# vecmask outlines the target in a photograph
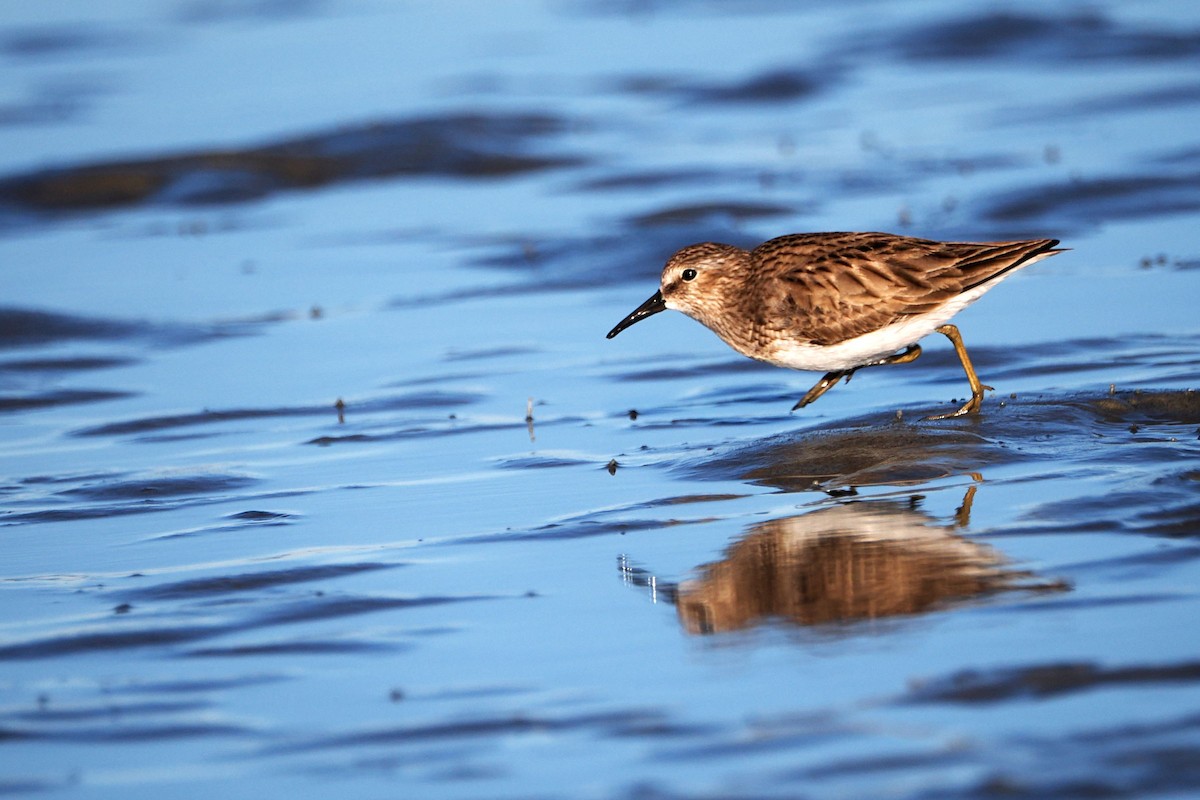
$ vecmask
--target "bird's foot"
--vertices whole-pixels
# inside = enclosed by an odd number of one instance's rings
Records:
[[[956,411],[945,414],[929,416],[922,418],[927,421],[932,421],[948,419],[978,413],[982,405],[983,395],[981,391],[979,394],[973,395],[969,401]],[[982,389],[992,389],[993,387],[983,385]]]

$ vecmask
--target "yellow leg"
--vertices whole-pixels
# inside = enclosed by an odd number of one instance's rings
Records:
[[[848,383],[853,374],[859,369],[872,366],[909,363],[921,355],[921,349],[919,345],[914,344],[909,346],[903,353],[896,354],[846,370],[828,372],[808,391],[804,397],[793,406],[792,411],[802,408],[812,403],[835,385],[844,376]]]
[[[971,387],[972,397],[964,406],[952,413],[927,417],[928,420],[934,420],[950,418],[972,413],[976,413],[980,410],[985,389],[992,391],[993,387],[981,383],[969,358],[959,330],[953,324],[946,324],[935,329],[951,341],[961,362]]]
[[[876,362],[872,362],[862,366],[870,366],[900,364],[909,363],[915,360],[921,355],[922,351],[921,347],[916,344],[908,346],[904,352],[886,357]]]
[[[793,406],[792,411],[794,411],[809,405],[831,388],[844,376],[848,374],[848,371],[833,371],[826,374],[808,391],[804,397]]]

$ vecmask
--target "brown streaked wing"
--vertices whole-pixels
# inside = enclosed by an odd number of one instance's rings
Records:
[[[759,270],[758,280],[777,285],[775,291],[762,294],[773,299],[766,317],[789,327],[789,334],[822,345],[835,344],[892,324],[907,316],[928,312],[961,292],[997,278],[1057,244],[1056,240],[978,243],[941,242],[881,233],[837,233],[829,234],[793,234],[768,241],[753,251]]]

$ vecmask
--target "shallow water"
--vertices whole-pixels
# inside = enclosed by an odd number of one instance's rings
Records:
[[[0,794],[115,797],[311,795],[451,797],[1186,797],[1200,791],[1200,386],[1200,249],[1200,13],[1188,3],[974,6],[950,3],[526,3],[394,4],[183,1],[164,5],[71,2],[6,9],[0,20],[0,693]],[[1020,273],[956,318],[989,393],[981,416],[929,423],[967,389],[950,346],[931,339],[916,363],[861,373],[796,414],[787,411],[817,377],[747,362],[682,315],[664,313],[607,342],[604,332],[651,293],[666,255],[708,238],[748,245],[789,231],[877,229],[944,238],[1060,237],[1071,251]]]

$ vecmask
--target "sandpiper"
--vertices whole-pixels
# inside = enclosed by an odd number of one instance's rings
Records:
[[[806,407],[838,382],[864,367],[912,362],[922,353],[918,341],[935,330],[950,338],[971,386],[971,399],[955,412],[928,418],[940,419],[978,412],[987,386],[979,381],[957,327],[947,321],[1013,272],[1058,252],[1056,239],[996,242],[944,242],[883,233],[830,232],[787,235],[770,240],[749,251],[726,244],[707,242],[683,247],[668,260],[662,272],[660,290],[621,321],[606,335],[610,339],[632,324],[668,308],[678,310],[704,324],[739,353],[770,364],[800,370],[827,372],[792,409]]]

